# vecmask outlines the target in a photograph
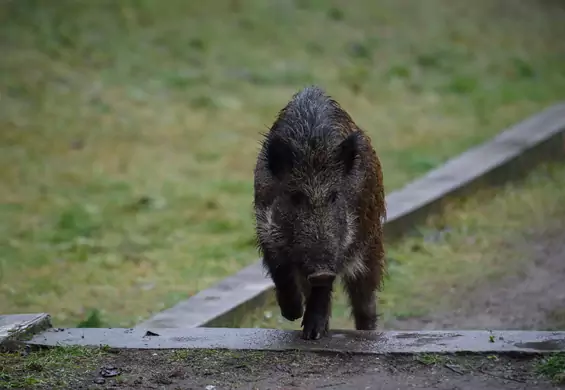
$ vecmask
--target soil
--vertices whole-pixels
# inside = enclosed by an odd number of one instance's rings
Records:
[[[530,260],[525,266],[509,269],[507,275],[500,279],[478,285],[472,290],[453,294],[452,301],[454,305],[429,315],[391,320],[387,328],[398,330],[479,329],[520,330],[565,330],[565,221],[554,221],[543,229],[533,230],[524,235],[523,240],[512,244],[517,253],[525,253]]]
[[[409,389],[481,390],[528,389],[533,390],[565,388],[541,378],[535,374],[534,361],[530,358],[458,356],[423,355],[417,361],[414,357],[402,356],[375,356],[339,354],[221,351],[124,350],[103,359],[95,370],[80,376],[82,382],[68,386],[74,389],[206,389],[210,390],[239,389],[376,389],[384,390]],[[115,378],[104,378],[101,373],[121,373]]]

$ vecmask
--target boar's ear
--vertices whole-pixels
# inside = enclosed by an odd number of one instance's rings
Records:
[[[337,155],[338,159],[344,166],[344,173],[349,174],[353,168],[355,160],[359,152],[359,148],[361,140],[359,132],[353,132],[346,137],[339,145],[337,151]]]
[[[293,167],[294,152],[291,146],[279,136],[275,136],[268,141],[266,153],[266,159],[268,168],[273,175],[274,176],[280,179]]]

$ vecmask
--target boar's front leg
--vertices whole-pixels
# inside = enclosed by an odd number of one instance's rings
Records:
[[[345,283],[351,306],[356,328],[358,330],[375,330],[377,326],[377,318],[376,297],[375,293],[377,289],[377,283],[372,274],[368,273],[360,276],[356,278],[352,277],[345,278]]]
[[[265,261],[274,284],[277,302],[281,311],[281,315],[286,319],[290,321],[294,321],[303,316],[303,298],[296,281],[293,270],[291,266],[277,264],[276,267],[267,261]]]
[[[302,337],[307,340],[318,340],[329,331],[329,320],[331,308],[331,286],[318,287],[312,287],[307,303],[302,324],[303,330]]]
[[[306,309],[302,323],[303,329],[302,337],[307,340],[309,339],[316,340],[327,334],[329,327],[329,320],[331,313],[331,297],[335,275],[324,275],[320,279],[313,278],[309,278],[310,286],[310,292],[307,300]]]

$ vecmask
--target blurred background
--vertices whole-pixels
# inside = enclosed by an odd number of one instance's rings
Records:
[[[297,90],[312,83],[325,88],[371,136],[382,161],[387,194],[455,155],[553,103],[565,96],[565,2],[544,0],[165,0],[2,0],[0,12],[0,313],[51,312],[56,326],[130,326],[256,261],[252,209],[253,170],[261,133],[267,130],[279,111]]]

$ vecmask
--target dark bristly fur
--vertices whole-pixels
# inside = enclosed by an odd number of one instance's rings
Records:
[[[255,169],[254,198],[258,247],[263,255],[263,262],[275,285],[277,299],[283,318],[293,321],[303,316],[303,338],[318,339],[328,331],[331,312],[331,296],[335,278],[340,275],[350,299],[356,330],[371,330],[377,327],[376,291],[380,290],[384,271],[384,250],[382,240],[382,226],[386,212],[381,166],[368,135],[359,128],[345,110],[319,87],[311,86],[299,91],[280,112],[275,122],[265,136]]]

